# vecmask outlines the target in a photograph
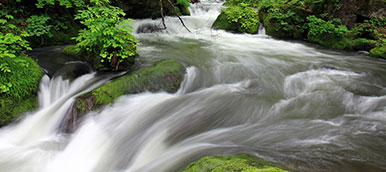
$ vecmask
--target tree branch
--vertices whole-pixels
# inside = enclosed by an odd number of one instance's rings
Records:
[[[180,16],[178,14],[173,3],[172,4],[171,0],[168,0],[169,4],[172,6],[174,11],[176,15],[179,19],[184,27],[190,32],[191,32],[184,23]]]
[[[162,20],[162,21],[164,28],[162,29],[167,29],[167,27],[165,23],[165,21],[163,9],[163,0],[160,0],[160,9]]]

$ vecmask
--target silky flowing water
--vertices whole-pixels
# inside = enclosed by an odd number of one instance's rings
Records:
[[[277,164],[281,167],[295,171],[386,171],[386,165],[386,63],[355,53],[334,51],[303,43],[277,40],[265,35],[263,31],[258,35],[236,34],[211,29],[211,25],[222,7],[222,3],[212,0],[201,0],[201,3],[191,5],[192,16],[182,17],[192,33],[182,27],[177,18],[166,17],[167,30],[155,33],[135,33],[141,42],[139,48],[142,63],[146,65],[162,59],[175,58],[187,66],[186,76],[177,93],[171,94],[163,92],[126,95],[100,111],[90,113],[76,131],[72,134],[61,133],[60,128],[75,97],[108,81],[111,76],[100,76],[93,73],[87,74],[71,81],[59,75],[42,77],[39,96],[40,106],[36,111],[29,113],[18,122],[0,129],[0,172],[165,172],[181,170],[191,162],[207,155],[230,155],[240,153],[248,153]],[[135,20],[135,30],[145,25],[161,25],[161,20]]]

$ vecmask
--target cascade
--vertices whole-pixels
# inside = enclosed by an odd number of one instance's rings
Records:
[[[192,4],[190,8],[192,16],[182,16],[191,33],[185,30],[176,17],[166,17],[167,30],[139,32],[134,35],[141,40],[139,53],[144,64],[168,58],[175,58],[188,66],[185,77],[178,91],[174,94],[163,92],[134,94],[120,97],[116,102],[98,111],[89,113],[73,134],[66,134],[61,131],[61,125],[66,114],[76,97],[105,83],[114,76],[101,76],[89,73],[72,80],[64,78],[60,75],[44,76],[40,84],[39,100],[40,106],[35,112],[31,112],[17,123],[0,129],[0,171],[11,172],[134,172],[165,172],[181,170],[191,162],[207,155],[230,155],[238,153],[248,153],[298,171],[363,171],[384,171],[386,166],[385,150],[386,112],[386,63],[348,52],[336,52],[304,43],[277,40],[265,35],[262,27],[258,35],[236,34],[210,28],[223,6],[221,1],[211,0],[201,0],[201,3]],[[141,28],[160,25],[160,20],[143,19],[135,21],[134,30],[146,30]]]

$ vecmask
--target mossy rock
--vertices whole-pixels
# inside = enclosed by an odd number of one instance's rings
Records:
[[[7,64],[11,72],[0,72],[0,85],[2,85],[0,91],[3,93],[0,93],[0,127],[9,124],[17,119],[23,114],[28,111],[33,110],[37,105],[37,96],[36,96],[40,79],[43,75],[43,71],[35,61],[26,55],[22,55],[14,58],[0,58],[0,64]]]
[[[262,21],[264,26],[266,30],[266,34],[274,37],[286,39],[301,39],[305,35],[303,27],[305,23],[305,18],[311,14],[303,8],[295,5],[283,4],[275,4],[266,8],[262,8],[259,12],[260,21]]]
[[[246,6],[230,6],[227,8],[222,10],[220,14],[217,18],[213,24],[212,28],[216,29],[220,29],[237,33],[245,33],[254,34],[258,33],[259,29],[259,22],[258,13],[254,11],[255,10],[251,7],[244,5]]]
[[[72,115],[77,116],[76,120],[83,116],[87,113],[91,111],[96,110],[99,108],[112,103],[121,96],[129,94],[134,94],[147,91],[155,92],[157,91],[176,92],[180,86],[185,74],[185,67],[180,63],[174,59],[169,59],[156,62],[153,66],[147,67],[143,67],[137,70],[125,75],[115,79],[113,81],[95,89],[90,92],[80,96],[76,99],[71,111]]]
[[[228,22],[227,15],[223,12],[220,13],[220,14],[214,22],[212,27],[215,29],[219,29],[229,31],[238,32],[240,26],[239,26],[240,24],[236,22]]]
[[[238,154],[240,155],[228,156],[208,156],[201,159],[192,163],[187,167],[180,172],[226,172],[224,171],[231,172],[286,172],[288,171],[272,166],[266,162],[253,156],[245,154]]]

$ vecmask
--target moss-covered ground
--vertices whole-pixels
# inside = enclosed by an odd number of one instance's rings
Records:
[[[255,34],[257,31],[254,23],[262,23],[266,29],[266,34],[281,39],[297,39],[304,40],[321,45],[328,48],[344,50],[361,50],[368,51],[370,56],[381,58],[386,58],[386,22],[385,13],[379,13],[380,6],[386,6],[386,1],[382,0],[374,1],[352,0],[317,1],[307,0],[249,0],[245,1],[237,0],[229,0],[224,4],[228,7],[222,10],[213,26],[216,29],[221,29],[233,32]]]

